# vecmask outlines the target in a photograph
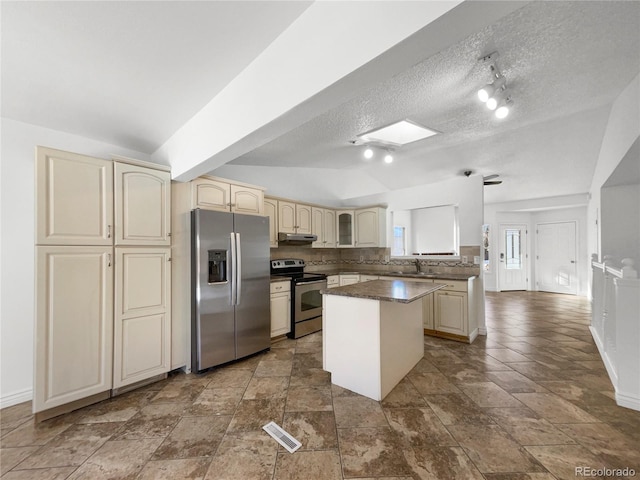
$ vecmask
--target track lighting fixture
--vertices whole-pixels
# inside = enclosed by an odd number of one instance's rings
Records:
[[[508,115],[510,107],[513,103],[511,98],[507,91],[506,79],[497,67],[496,60],[499,55],[497,51],[490,54],[479,59],[482,63],[488,63],[493,81],[481,88],[478,92],[478,98],[486,105],[488,109],[495,112],[496,118],[503,119]]]
[[[376,152],[380,153],[384,152],[384,156],[383,159],[385,163],[392,163],[394,159],[393,158],[392,153],[393,149],[387,148],[382,147],[377,145],[366,145],[366,147],[363,151],[363,156],[366,160],[370,160],[376,156]],[[349,142],[355,145],[355,142]]]

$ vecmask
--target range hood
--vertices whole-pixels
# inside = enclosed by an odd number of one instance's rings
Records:
[[[308,245],[317,240],[317,235],[308,234],[304,234],[284,233],[280,232],[278,235],[278,241],[280,244],[291,245]]]

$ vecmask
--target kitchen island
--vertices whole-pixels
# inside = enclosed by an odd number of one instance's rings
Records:
[[[446,286],[438,283],[423,283],[400,280],[374,280],[321,291],[323,298],[323,368],[331,373],[332,383],[378,401],[383,399],[409,372],[424,355],[424,343],[422,319],[422,301],[416,301]]]

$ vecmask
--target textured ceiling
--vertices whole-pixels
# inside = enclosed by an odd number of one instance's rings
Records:
[[[485,201],[495,202],[584,193],[589,189],[612,102],[640,71],[640,1],[539,1],[522,3],[522,8],[389,80],[364,89],[338,107],[332,109],[213,172],[217,174],[264,185],[270,193],[278,194],[285,171],[288,184],[309,185],[305,191],[338,204],[356,196],[364,196],[452,179],[468,168],[482,175],[499,174],[504,184],[485,188]],[[1,1],[1,116],[115,144],[150,154],[226,86],[312,3],[304,1],[202,2],[24,2]],[[349,144],[359,134],[407,117],[443,134],[397,149],[394,163],[388,166],[377,159],[365,163],[360,148]],[[490,79],[488,68],[476,59],[495,50],[499,51],[498,65],[505,75],[515,103],[508,119],[497,121],[476,98],[476,90]]]
[[[372,88],[279,138],[235,160],[231,164],[356,170],[362,180],[366,176],[376,180],[373,184],[391,190],[435,182],[454,177],[467,168],[482,174],[500,174],[504,184],[485,189],[485,201],[492,202],[584,193],[589,189],[611,103],[640,71],[640,2],[583,2],[531,2],[498,22],[391,79]],[[365,162],[360,148],[348,144],[358,134],[407,117],[443,134],[405,146],[395,152],[396,161],[389,166],[375,160]],[[490,79],[488,68],[476,59],[495,50],[499,52],[498,64],[505,76],[515,103],[507,120],[498,120],[477,100],[476,90]]]

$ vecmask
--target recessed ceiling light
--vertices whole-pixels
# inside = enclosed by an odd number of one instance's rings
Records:
[[[403,120],[387,126],[377,129],[357,136],[363,142],[376,142],[396,146],[400,146],[430,137],[439,133],[407,120]]]

